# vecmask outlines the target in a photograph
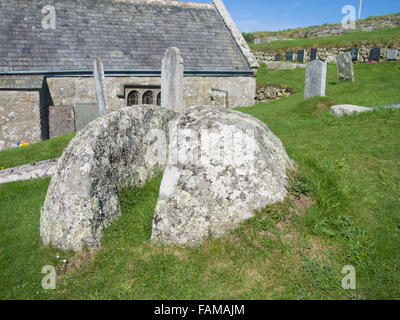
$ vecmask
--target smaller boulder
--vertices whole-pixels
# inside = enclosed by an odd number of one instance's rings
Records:
[[[371,108],[359,106],[346,104],[344,105],[336,105],[331,107],[331,113],[336,116],[340,116],[347,115],[357,114],[366,112],[374,110]]]

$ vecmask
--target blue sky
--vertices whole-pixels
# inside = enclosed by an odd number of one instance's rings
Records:
[[[340,23],[345,15],[341,13],[342,7],[346,5],[352,5],[356,8],[357,16],[360,0],[224,0],[225,5],[235,21],[241,32],[264,31],[276,31],[290,28],[303,27],[328,23]],[[362,18],[400,12],[400,0],[363,0]],[[191,0],[194,2],[203,2],[208,3],[212,0]]]

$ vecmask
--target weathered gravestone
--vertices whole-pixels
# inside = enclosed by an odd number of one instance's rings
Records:
[[[178,120],[177,126],[171,132],[167,164],[162,181],[153,221],[151,241],[171,245],[198,245],[210,236],[218,238],[237,227],[241,222],[254,216],[254,210],[258,210],[270,204],[283,200],[287,194],[286,188],[288,183],[286,170],[293,167],[293,163],[289,158],[282,143],[268,128],[264,123],[253,117],[233,110],[211,108],[203,106],[189,108]]]
[[[353,48],[355,49],[351,49],[350,52],[352,59],[352,61],[358,61],[359,52],[358,48]]]
[[[75,131],[75,115],[73,106],[50,106],[49,111],[49,137],[52,138],[68,133]]]
[[[398,51],[397,49],[395,50],[387,50],[387,60],[398,60]]]
[[[305,50],[303,49],[299,49],[297,55],[297,60],[302,63],[304,62],[305,52]]]
[[[100,116],[106,115],[108,107],[107,102],[106,85],[104,71],[104,67],[101,58],[98,57],[94,62],[93,65],[93,69],[95,88],[96,98],[99,111]]]
[[[255,38],[257,39],[254,39],[254,44],[260,44],[261,42],[259,38]]]
[[[76,131],[79,131],[86,127],[89,123],[101,116],[99,112],[99,108],[97,104],[96,103],[92,104],[76,104],[75,107],[75,125]]]
[[[219,89],[215,89],[213,88],[207,92],[204,100],[205,104],[206,105],[216,107],[225,108],[229,108],[228,93],[228,91]]]
[[[184,112],[185,107],[183,97],[184,66],[183,59],[180,52],[178,48],[172,47],[167,49],[164,56],[162,60],[161,85],[161,107],[170,110],[180,113]]]
[[[286,51],[286,53],[285,60],[288,61],[292,61],[293,59],[293,51]]]
[[[281,59],[281,54],[276,54],[275,57],[275,61],[280,61]]]
[[[310,57],[310,61],[313,61],[317,59],[317,49],[311,49]]]
[[[120,216],[119,191],[121,186],[134,185],[141,186],[165,166],[168,143],[170,122],[176,120],[179,114],[157,106],[145,105],[123,108],[99,118],[88,125],[85,130],[79,132],[66,148],[57,164],[57,169],[52,178],[41,213],[40,222],[40,234],[44,244],[65,250],[80,250],[86,245],[91,249],[97,248],[100,244],[104,229]]]
[[[354,82],[354,75],[352,58],[350,52],[345,52],[347,53],[342,53],[337,56],[337,65],[339,80],[341,81],[345,81],[350,80]]]
[[[327,67],[327,63],[317,60],[315,60],[306,66],[305,96],[305,100],[306,99],[316,96],[325,96],[326,83]]]
[[[375,48],[370,50],[370,55],[369,60],[374,61],[379,61],[381,53],[381,49],[379,48]]]

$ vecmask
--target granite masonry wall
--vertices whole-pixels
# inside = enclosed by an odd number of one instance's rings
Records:
[[[30,143],[38,142],[49,137],[48,118],[48,111],[50,106],[74,106],[78,104],[82,106],[96,104],[96,100],[93,77],[61,78],[48,78],[43,82],[43,76],[39,77],[33,76],[29,77],[9,76],[0,78],[0,150],[7,149],[15,146],[18,141],[26,140]],[[186,107],[205,104],[205,98],[212,88],[228,92],[228,107],[233,108],[239,106],[251,106],[255,104],[256,81],[255,77],[184,77],[184,100]],[[106,83],[108,106],[108,113],[127,106],[127,96],[132,89],[138,87],[160,87],[162,80],[158,77],[106,77]]]
[[[0,150],[15,147],[18,141],[27,140],[31,143],[41,141],[42,137],[41,130],[40,107],[40,95],[39,91],[0,91]]]
[[[343,47],[339,48],[318,48],[317,55],[317,59],[332,64],[336,64],[336,59],[338,54],[349,51],[353,47]],[[263,52],[257,51],[253,51],[253,53],[260,64],[269,62],[275,60],[275,54],[281,54],[281,59],[285,58],[285,51]],[[357,63],[363,63],[368,62],[369,58],[369,54],[371,49],[376,47],[369,45],[359,47],[359,55]],[[385,61],[388,48],[381,48],[381,57],[380,62]],[[305,49],[306,51],[304,59],[304,63],[310,61],[310,53],[311,49]],[[293,60],[297,60],[297,54],[298,48],[294,49],[288,49],[287,51],[293,50]],[[396,48],[389,48],[392,49],[398,49],[400,52],[400,47]]]
[[[250,106],[254,105],[254,99],[256,88],[256,79],[253,77],[184,77],[184,100],[186,107],[204,104],[204,99],[208,91],[212,88],[228,91],[229,108],[233,108],[239,106]],[[96,103],[96,99],[93,82],[93,78],[49,78],[47,80],[53,101],[54,105],[68,105]],[[106,84],[107,96],[109,108],[108,112],[114,111],[121,107],[127,106],[127,96],[129,92],[133,88],[140,86],[161,86],[160,78],[156,77],[106,77]]]

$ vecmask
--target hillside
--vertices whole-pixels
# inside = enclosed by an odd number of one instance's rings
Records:
[[[396,13],[383,16],[370,17],[357,21],[357,30],[343,30],[340,23],[334,24],[326,24],[319,26],[312,26],[303,28],[289,29],[275,32],[267,31],[261,31],[250,33],[242,33],[248,43],[254,43],[254,39],[259,38],[263,42],[269,42],[280,39],[293,39],[310,38],[343,34],[362,32],[367,31],[389,29],[400,25],[400,13]]]
[[[268,43],[254,44],[249,44],[250,48],[256,51],[271,52],[276,52],[289,49],[293,50],[303,48],[303,49],[312,48],[330,48],[349,47],[347,48],[359,47],[362,45],[371,45],[384,48],[400,48],[400,26],[397,27],[383,30],[377,30],[366,32],[347,33],[342,35],[312,38],[306,38],[291,40],[279,40]]]

